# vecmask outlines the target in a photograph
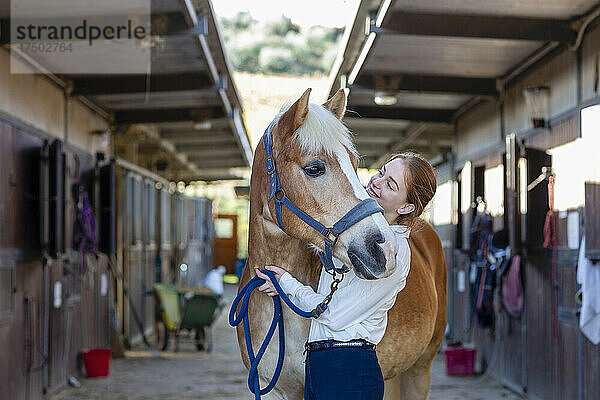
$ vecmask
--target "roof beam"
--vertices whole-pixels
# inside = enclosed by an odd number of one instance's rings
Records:
[[[197,24],[190,30],[183,14],[179,12],[168,12],[166,13],[153,13],[151,16],[151,29],[152,35],[168,36],[185,35],[204,35],[208,34],[208,22],[206,16],[198,16]]]
[[[211,79],[214,84],[218,85],[221,79],[209,45],[205,34],[194,35],[194,36],[201,50],[201,56]],[[202,24],[202,18],[197,14],[194,6],[191,0],[178,0],[181,6],[187,23],[194,29]],[[221,98],[226,114],[231,114],[232,110],[232,106],[227,96],[225,88],[222,88],[217,91]]]
[[[379,142],[367,142],[357,143],[357,147],[360,153],[366,155],[379,155],[388,149],[390,145],[394,145],[400,139],[404,138],[404,135],[396,140],[385,143]],[[439,140],[435,138],[420,137],[416,139],[411,143],[410,148],[418,150],[420,152],[423,147],[430,147],[434,144],[439,147],[452,147],[452,141],[444,140]]]
[[[203,160],[220,159],[225,157],[229,157],[234,158],[240,156],[240,150],[236,147],[223,147],[215,148],[211,145],[192,145],[188,146],[177,146],[180,150],[180,152],[187,155],[191,158],[202,158]]]
[[[416,140],[428,127],[426,123],[419,123],[412,126],[406,131],[401,140],[391,145],[386,153],[382,154],[375,162],[371,164],[370,168],[378,168],[395,153],[396,153],[408,146]]]
[[[211,81],[209,77],[206,73],[179,73],[177,74],[161,74],[155,75],[137,74],[121,76],[110,75],[102,76],[95,75],[76,77],[73,80],[73,95],[99,95],[120,94],[145,92],[180,91],[211,89],[211,88],[218,89]]]
[[[198,173],[203,177],[207,176],[228,177],[228,179],[236,178],[236,176],[230,173],[237,171],[232,171],[232,168],[226,167],[215,167],[211,168],[197,168]],[[186,177],[190,180],[196,180],[200,179],[197,176],[195,177],[185,173],[185,171],[181,171],[180,177]],[[241,177],[237,177],[237,179],[241,179]]]
[[[398,150],[397,152],[404,151],[408,150],[417,152],[420,154],[431,152],[433,146],[427,145],[412,143],[414,144],[407,145],[403,148]],[[370,148],[364,149],[361,147],[358,148],[359,152],[362,156],[370,158],[374,158],[373,162],[374,161],[381,156],[382,152],[386,150],[385,148],[378,148],[380,149]],[[452,146],[438,146],[439,149],[445,151],[450,151]]]
[[[204,136],[192,137],[170,138],[169,141],[173,143],[177,146],[177,151],[182,151],[187,148],[191,145],[218,146],[225,145],[235,145],[236,141],[234,137],[230,135],[218,135],[216,136]]]
[[[350,88],[365,89],[369,89],[381,91],[404,91],[423,92],[450,93],[474,95],[492,96],[497,97],[498,93],[495,79],[491,78],[473,78],[449,76],[429,75],[394,73],[383,73],[374,74],[361,74]]]
[[[205,108],[190,108],[168,109],[158,109],[120,110],[115,112],[115,124],[155,123],[190,120],[200,122],[207,119],[224,116],[223,111],[221,107],[209,107]]]
[[[161,133],[168,133],[175,132],[188,131],[195,130],[193,121],[178,121],[176,122],[167,122],[159,124],[159,126],[161,129]],[[206,132],[212,130],[218,129],[229,128],[231,116],[202,121],[202,126],[196,131],[202,132]]]
[[[169,155],[169,163],[174,162],[193,173],[196,171],[196,166],[188,160],[187,156],[177,152],[175,145],[165,140],[161,139],[157,131],[144,126],[137,125],[128,129],[125,135],[119,135],[115,136],[115,146],[117,154],[123,149],[130,150],[134,150],[134,160],[130,160],[136,164],[143,159],[148,153],[155,154],[163,152]],[[120,155],[126,158],[128,151]],[[152,169],[152,166],[148,165],[148,169]]]
[[[365,135],[364,136],[362,132],[358,132],[354,139],[354,142],[357,146],[361,146],[365,144],[380,145],[386,145],[398,137],[402,137],[402,133],[394,137],[386,136],[381,136]]]
[[[350,106],[347,112],[347,116],[358,116],[364,118],[371,118],[392,119],[414,121],[451,123],[455,110],[445,109],[431,109],[409,108],[382,107],[374,106]]]
[[[188,157],[189,161],[193,162],[199,169],[208,168],[227,168],[248,167],[245,161],[240,157],[233,158],[233,157],[228,158],[212,159],[207,159],[200,157],[196,157],[192,155]]]
[[[161,137],[175,142],[179,140],[190,140],[206,138],[227,136],[228,137],[232,137],[232,132],[229,130],[220,129],[202,130],[194,130],[191,129],[183,131],[161,131]]]
[[[243,153],[247,165],[252,165],[253,161],[253,153],[249,141],[248,135],[243,121],[240,115],[240,110],[231,103],[224,88],[217,91],[222,100],[225,113],[233,116],[231,126],[236,135],[236,139]],[[209,44],[205,35],[198,35],[196,38],[202,54],[203,60],[207,70],[216,84],[219,80],[219,76],[215,61],[212,55]],[[192,0],[179,0],[187,20],[193,27],[197,27],[199,23],[195,8]],[[225,69],[229,70],[227,61],[227,57],[224,57],[225,65]],[[216,28],[217,36],[218,38],[218,28]],[[235,89],[232,91],[237,95]],[[211,8],[209,1],[209,10]]]
[[[576,34],[567,21],[561,20],[499,16],[414,13],[399,11],[395,11],[388,15],[383,25],[378,28],[374,22],[370,22],[370,32],[381,34],[421,35],[434,36],[457,37],[467,37],[497,39],[551,41],[571,43],[575,40]]]

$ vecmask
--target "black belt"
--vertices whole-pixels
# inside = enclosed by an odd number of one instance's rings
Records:
[[[325,340],[310,342],[305,343],[305,349],[309,351],[314,351],[333,348],[360,348],[375,349],[376,345],[367,341],[363,339],[358,339],[344,342],[330,339],[329,340]]]

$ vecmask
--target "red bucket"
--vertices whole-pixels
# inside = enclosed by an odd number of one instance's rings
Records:
[[[91,349],[83,352],[83,358],[86,371],[88,378],[95,377],[101,377],[109,375],[109,370],[111,354],[111,349]]]
[[[457,376],[473,375],[474,369],[475,349],[460,347],[450,347],[445,349],[446,363],[446,369],[447,375],[459,375]]]

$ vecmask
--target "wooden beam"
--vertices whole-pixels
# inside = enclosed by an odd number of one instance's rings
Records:
[[[161,129],[161,133],[169,133],[174,132],[189,131],[193,130],[194,123],[191,121],[177,121],[175,122],[166,122],[158,124]],[[209,120],[203,121],[203,126],[197,131],[203,132],[207,132],[211,130],[221,129],[230,127],[231,116],[226,116],[228,117],[217,118]]]
[[[379,168],[389,158],[395,153],[400,151],[408,146],[428,128],[427,123],[419,123],[410,127],[405,133],[402,139],[395,143],[390,146],[387,152],[381,155],[376,161],[371,164],[370,168]]]
[[[222,108],[220,107],[196,108],[164,109],[148,110],[120,110],[115,112],[115,124],[158,123],[162,122],[179,121],[187,120],[200,122],[207,119],[222,117],[224,116]]]
[[[179,146],[177,147],[181,153],[186,154],[190,158],[200,158],[203,160],[217,159],[228,158],[234,158],[238,157],[241,153],[240,149],[236,147],[232,147],[220,146],[216,149],[214,145],[190,145],[188,146]]]
[[[221,78],[206,37],[206,35],[201,34],[197,35],[193,35],[201,51],[201,57],[212,81],[216,85],[218,85]],[[181,6],[187,23],[193,29],[202,24],[201,19],[203,17],[198,15],[194,6],[192,0],[178,0]],[[225,112],[228,115],[232,113],[233,109],[224,87],[217,91],[221,98]]]
[[[243,177],[233,174],[230,168],[199,168],[196,173],[191,173],[184,171],[176,171],[178,172],[172,175],[175,181],[182,180],[186,181],[203,180],[207,181],[218,180],[239,180],[244,179]],[[241,172],[244,170],[240,168]]]
[[[119,75],[97,75],[79,76],[73,78],[73,88],[72,95],[81,95],[85,96],[94,95],[99,95],[120,94],[146,92],[178,91],[199,90],[217,88],[211,81],[209,76],[204,72],[194,73],[162,74],[152,75],[148,78],[146,74]]]
[[[385,136],[380,136],[362,135],[360,132],[354,139],[354,143],[359,146],[366,144],[379,145],[386,145],[399,137],[403,137],[403,135],[399,134],[393,137]]]
[[[421,92],[448,93],[465,94],[469,95],[498,96],[495,79],[491,78],[471,78],[451,76],[427,75],[395,73],[383,73],[373,74],[361,74],[350,88],[378,90],[383,91],[398,91]]]
[[[359,147],[358,150],[360,155],[367,157],[374,158],[374,162],[381,156],[382,152],[386,152],[386,148],[381,147],[377,149],[375,148],[367,148]],[[411,145],[405,145],[407,146],[395,152],[407,151],[408,150],[417,152],[421,154],[428,153],[432,153],[432,146],[414,143]],[[438,146],[439,151],[451,151],[451,146]]]
[[[231,137],[233,133],[229,130],[220,130],[215,129],[211,130],[196,130],[174,131],[161,131],[161,137],[176,142],[180,140],[186,141],[188,139],[192,140],[195,139],[200,139],[210,137],[223,137],[221,136]]]
[[[183,14],[179,12],[169,12],[167,13],[153,13],[151,16],[151,29],[152,35],[165,36],[196,35],[204,35],[208,34],[208,22],[206,16],[198,16],[198,21],[197,25],[190,29]]]
[[[429,36],[462,37],[540,41],[551,41],[569,43],[573,43],[576,36],[576,31],[572,29],[568,21],[562,20],[501,16],[418,13],[395,11],[386,17],[384,24],[379,28],[371,22],[369,31],[381,34],[423,35]]]
[[[177,163],[180,167],[193,173],[196,171],[196,166],[188,160],[187,156],[177,152],[175,145],[161,138],[156,130],[143,125],[135,125],[128,128],[127,132],[123,135],[118,135],[114,136],[116,153],[122,157],[128,159],[136,164],[146,161],[149,163],[146,167],[153,169],[152,163],[153,157],[148,157],[148,155],[166,154],[169,163]]]
[[[223,136],[204,136],[181,138],[173,138],[167,139],[176,145],[178,151],[181,151],[188,147],[192,145],[210,145],[214,146],[229,145],[235,145],[236,143],[235,139],[232,135]]]
[[[445,109],[429,109],[407,108],[386,107],[384,106],[350,106],[347,110],[346,116],[352,117],[391,119],[428,122],[436,122],[451,123],[455,110]]]
[[[199,169],[208,168],[227,168],[248,167],[247,163],[240,157],[235,157],[215,159],[210,159],[208,160],[201,157],[194,157],[192,154],[188,159],[196,165]]]

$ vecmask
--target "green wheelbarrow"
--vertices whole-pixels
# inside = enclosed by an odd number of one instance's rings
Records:
[[[221,296],[216,294],[207,288],[184,288],[173,285],[155,284],[154,289],[155,297],[157,301],[156,314],[156,346],[161,350],[166,350],[172,336],[175,340],[175,351],[179,350],[179,340],[182,335],[182,330],[186,330],[190,334],[194,333],[196,349],[200,350],[212,351],[212,341],[209,328],[219,314],[222,307]]]

